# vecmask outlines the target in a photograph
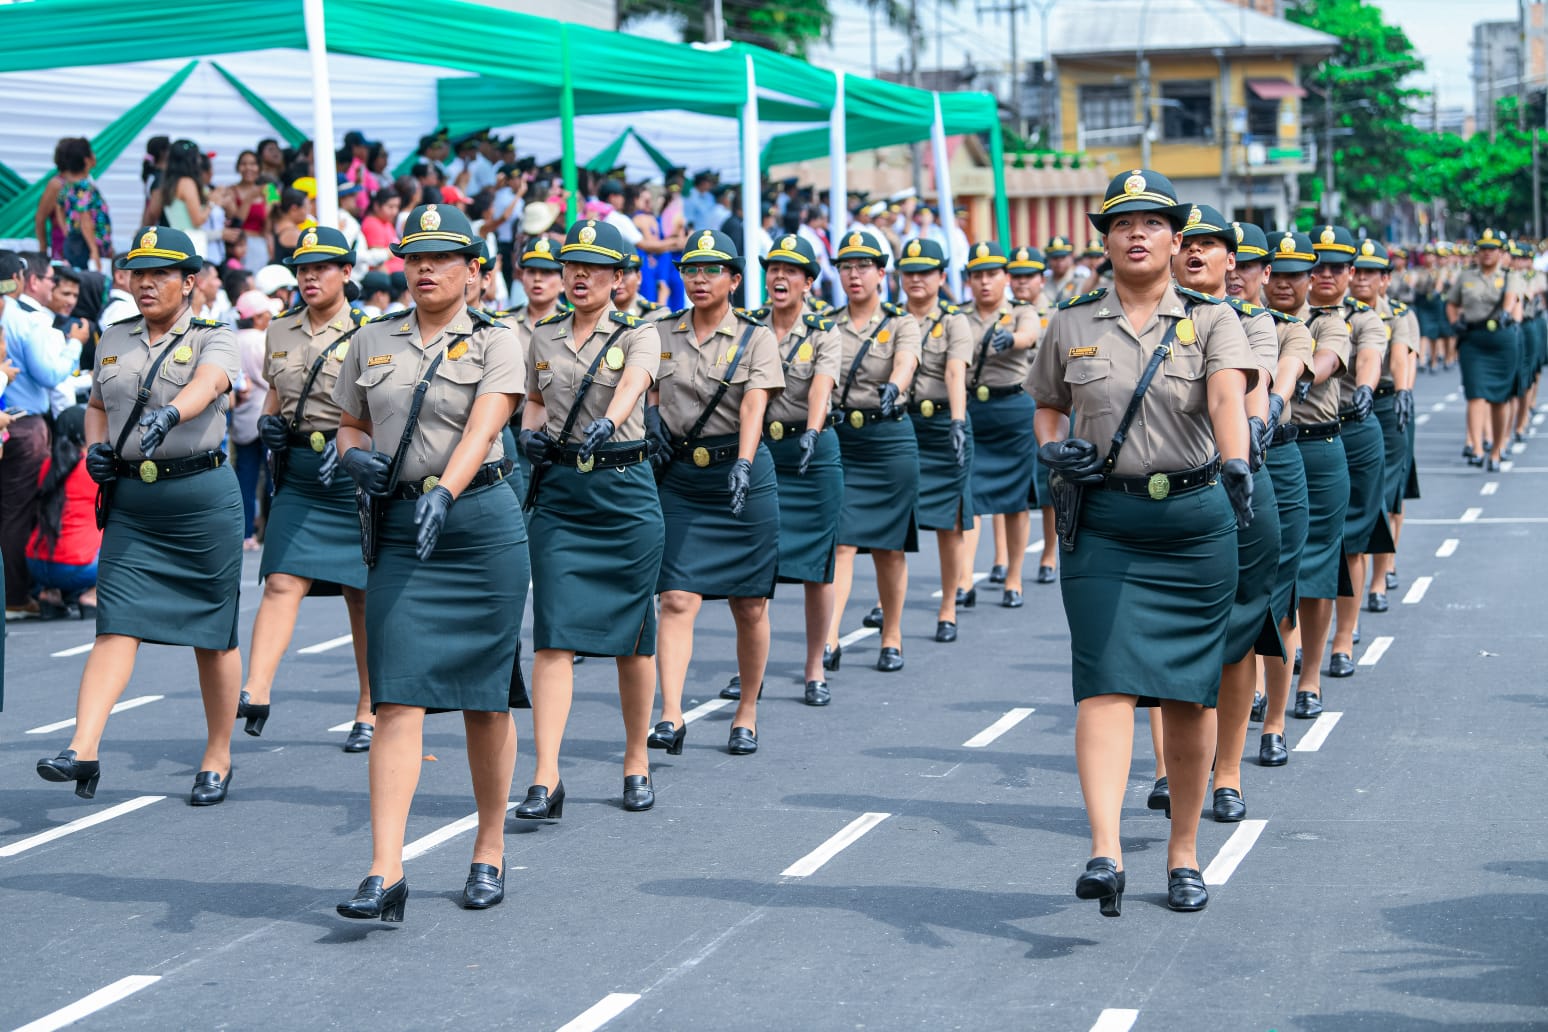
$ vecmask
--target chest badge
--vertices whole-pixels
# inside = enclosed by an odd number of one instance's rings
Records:
[[[1170,494],[1170,478],[1168,474],[1162,473],[1156,473],[1151,476],[1147,485],[1147,489],[1150,499],[1158,501],[1164,500]]]
[[[150,484],[155,482],[158,478],[158,469],[156,463],[150,460],[144,460],[140,465],[138,469],[138,474],[143,483]]]
[[[1196,329],[1192,320],[1185,317],[1176,324],[1176,339],[1183,344],[1194,344],[1197,340]]]
[[[931,338],[939,338],[943,336],[943,327],[940,323],[936,323],[931,332]]]
[[[389,364],[393,361],[392,355],[379,355],[368,358],[367,367],[374,367]]]
[[[177,364],[187,364],[192,360],[193,354],[192,348],[188,345],[184,344],[177,347],[172,354],[172,360]]]
[[[317,453],[321,453],[325,450],[327,442],[324,434],[319,431],[313,431],[309,437],[309,443],[312,450]]]
[[[890,331],[885,329],[878,332],[875,339],[878,343],[885,344],[891,339],[891,335]]]
[[[802,343],[797,350],[797,362],[811,362],[814,353],[811,344],[807,343]]]
[[[446,354],[448,359],[454,361],[459,360],[468,353],[468,343],[464,340],[458,342],[449,348]]]
[[[616,371],[623,369],[625,362],[625,352],[620,346],[614,345],[607,348],[604,358],[604,363],[609,370]]]
[[[723,363],[728,365],[734,360],[738,350],[737,345],[732,345],[726,350]]]
[[[347,355],[350,344],[347,340],[338,344],[334,350],[332,356],[335,361],[342,362]]]

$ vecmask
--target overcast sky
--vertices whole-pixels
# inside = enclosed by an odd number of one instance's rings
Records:
[[[1518,9],[1516,0],[1384,0],[1380,4],[1386,20],[1403,28],[1425,61],[1426,70],[1420,80],[1423,85],[1437,90],[1440,107],[1461,107],[1470,111],[1473,107],[1470,51],[1473,23],[1481,21],[1516,20]]]

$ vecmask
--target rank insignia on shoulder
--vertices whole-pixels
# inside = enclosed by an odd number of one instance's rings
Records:
[[[540,320],[536,325],[540,326],[544,326],[562,321],[570,317],[573,313],[573,308],[568,310],[558,311]]]
[[[351,306],[348,310],[349,317],[356,327],[363,325],[370,320],[370,316],[360,308]]]
[[[814,329],[826,331],[832,329],[834,325],[833,320],[817,313],[804,313],[803,320],[806,325]]]
[[[639,299],[638,303],[643,311],[648,313],[660,310],[664,307],[661,303],[651,301],[644,299]]]
[[[614,309],[611,313],[612,320],[624,326],[632,328],[641,325],[642,321],[637,317],[621,311]]]
[[[1267,309],[1275,320],[1282,323],[1293,324],[1301,323],[1302,320],[1295,316],[1285,312],[1271,308]]]
[[[1238,312],[1244,315],[1253,315],[1266,310],[1243,299],[1231,296],[1227,296],[1224,301]]]
[[[469,306],[468,309],[469,314],[475,324],[489,326],[496,325],[495,317],[490,313],[482,309]]]
[[[1105,296],[1108,289],[1104,287],[1059,302],[1058,307],[1061,311],[1098,300]]]
[[[393,359],[392,355],[388,354],[386,355],[378,355],[369,357],[367,363],[368,368],[392,363]]]
[[[1012,307],[1025,307],[1030,306],[1034,303],[1028,301],[1012,299],[1011,303]]]
[[[1355,312],[1362,312],[1371,310],[1370,306],[1352,297],[1346,297],[1344,303]]]
[[[1394,301],[1392,304],[1394,314],[1400,316],[1406,314],[1409,309],[1409,305],[1400,301]]]
[[[754,325],[761,325],[759,314],[757,311],[751,311],[739,308],[734,310],[738,318],[747,323]]]
[[[1186,287],[1177,286],[1173,289],[1181,296],[1206,303],[1215,304],[1223,303],[1224,299],[1210,294],[1194,290]]]
[[[940,310],[947,314],[958,314],[960,310],[959,306],[944,300],[939,301]]]
[[[300,303],[288,309],[281,313],[281,318],[299,314],[305,311],[306,307],[305,303]]]
[[[214,328],[224,325],[216,320],[201,318],[195,318],[190,320],[191,325],[209,328]]]
[[[881,305],[884,311],[894,316],[901,316],[907,314],[907,310],[904,306],[891,302],[883,301]]]
[[[747,310],[747,314],[756,320],[762,322],[768,318],[771,312],[771,308],[766,306],[755,309]]]
[[[674,311],[669,314],[668,318],[673,320],[680,319],[691,311],[689,307],[685,307]]]

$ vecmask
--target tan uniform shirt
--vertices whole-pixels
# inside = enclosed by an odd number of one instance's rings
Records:
[[[1352,309],[1347,298],[1342,311],[1350,332],[1354,357],[1348,363],[1341,379],[1341,396],[1343,404],[1349,404],[1357,387],[1356,370],[1358,357],[1362,352],[1375,351],[1380,354],[1383,368],[1387,367],[1387,358],[1389,350],[1389,335],[1387,327],[1377,312],[1367,307],[1364,311]]]
[[[1251,350],[1265,376],[1265,381],[1271,384],[1277,369],[1279,350],[1279,340],[1273,317],[1266,308],[1253,304],[1250,311],[1237,311]]]
[[[267,330],[264,376],[279,399],[280,413],[288,425],[294,417],[296,405],[318,358],[355,325],[347,307],[314,334],[307,309],[275,319]],[[309,394],[300,424],[300,432],[331,431],[338,429],[341,411],[333,399],[333,392],[343,361],[353,341],[353,337],[333,351],[323,363]]]
[[[122,320],[106,328],[97,346],[92,396],[103,404],[108,417],[108,445],[115,445],[136,402],[143,376],[157,356],[170,347],[171,353],[161,362],[142,413],[170,404],[194,376],[196,369],[207,364],[218,367],[232,384],[236,381],[240,364],[234,334],[224,324],[194,319],[186,311],[160,341],[147,342],[145,320],[141,317]],[[184,416],[169,433],[154,455],[158,461],[178,459],[219,448],[227,432],[228,394],[223,391],[204,411],[192,416]],[[139,446],[140,431],[131,426],[119,458],[132,462],[145,458]]]
[[[415,313],[398,314],[364,325],[352,339],[334,389],[334,400],[344,412],[372,424],[373,448],[391,456],[396,452],[413,400],[414,389],[437,354],[447,351],[427,391],[399,476],[400,482],[442,475],[465,430],[476,397],[493,392],[520,396],[525,389],[526,363],[523,347],[510,327],[479,321],[465,309],[434,339],[423,342]],[[505,456],[499,435],[495,437],[483,463],[497,462]]]
[[[847,305],[828,314],[834,319],[842,344],[841,368],[833,403],[836,408],[871,411],[879,408],[879,393],[883,384],[891,379],[897,354],[911,354],[918,360],[922,355],[921,332],[918,322],[903,309],[884,303],[878,307],[869,320],[857,329],[852,323]],[[860,349],[874,334],[876,339],[855,371],[851,382],[849,376]]]
[[[962,310],[967,322],[974,352],[969,361],[967,384],[970,396],[979,385],[998,388],[1026,384],[1030,372],[1040,321],[1035,309],[1028,305],[1016,305],[1006,301],[988,318],[981,316],[975,306],[969,305]],[[1034,335],[1034,347],[1012,348],[999,353],[985,343],[985,337],[992,326],[1002,327],[1018,334],[1030,328]]]
[[[1104,457],[1145,368],[1171,326],[1186,317],[1182,298],[1170,286],[1150,320],[1136,332],[1112,294],[1056,311],[1038,353],[1033,371],[1033,393],[1037,404],[1075,413],[1074,436],[1094,443]],[[1207,377],[1223,369],[1243,369],[1252,387],[1258,368],[1237,315],[1227,304],[1194,303],[1192,308],[1195,341],[1174,340],[1171,357],[1163,361],[1143,399],[1114,472],[1131,476],[1190,469],[1209,463],[1217,453],[1208,407]]]
[[[959,360],[971,367],[974,357],[974,341],[968,320],[961,310],[943,303],[921,324],[922,342],[922,356],[911,390],[912,397],[918,401],[931,400],[939,406],[949,400],[945,378],[947,361]]]
[[[1508,275],[1503,268],[1497,267],[1493,273],[1486,275],[1475,266],[1462,271],[1451,285],[1445,299],[1450,303],[1460,307],[1462,321],[1472,323],[1492,318],[1500,318],[1505,306],[1501,301],[1502,292],[1509,290]]]
[[[1351,365],[1352,343],[1348,326],[1343,317],[1342,312],[1330,309],[1312,309],[1304,303],[1301,311],[1294,314],[1301,318],[1314,342],[1314,353],[1331,350],[1338,357],[1338,366],[1326,380],[1311,387],[1305,401],[1298,401],[1292,396],[1290,421],[1299,424],[1323,423],[1337,419],[1340,405],[1340,375]]]
[[[611,316],[615,309],[610,305],[590,334],[582,342],[575,341],[573,312],[534,328],[528,352],[527,396],[542,401],[546,412],[545,432],[563,445],[574,444],[591,421],[604,417],[626,368],[643,368],[654,384],[660,364],[659,337],[651,327],[639,322],[635,327],[625,327]],[[626,418],[616,426],[611,442],[635,442],[644,440],[645,391]],[[604,354],[571,429],[569,440],[559,439],[586,374],[600,351]],[[616,361],[610,364],[605,351],[615,331],[619,334],[612,344]]]
[[[749,324],[729,309],[721,323],[702,343],[696,340],[691,311],[682,313],[676,321],[659,321],[653,324],[659,335],[659,413],[674,443],[684,441],[713,398],[739,348],[747,348],[730,379],[730,384],[699,436],[712,437],[739,433],[740,405],[746,389],[767,389],[777,393],[785,387],[776,340],[767,326]]]
[[[1306,325],[1301,322],[1285,322],[1275,318],[1274,322],[1280,355],[1290,355],[1300,360],[1305,366],[1307,370],[1311,370],[1315,344],[1312,336]],[[1292,405],[1286,405],[1281,414],[1281,425],[1292,421]]]
[[[1393,386],[1392,362],[1395,357],[1405,361],[1409,354],[1419,352],[1419,342],[1407,314],[1398,315],[1389,299],[1382,297],[1373,308],[1382,320],[1390,345],[1383,359],[1380,385],[1388,387]]]
[[[765,416],[767,422],[779,421],[790,427],[805,428],[808,424],[810,393],[814,377],[820,373],[837,381],[841,373],[842,341],[830,318],[803,314],[792,329],[778,345],[777,350],[785,379],[785,389],[770,401]],[[812,325],[813,319],[821,325]]]
[[[1064,276],[1050,279],[1045,288],[1045,295],[1051,295],[1050,301],[1055,306],[1064,301],[1069,300],[1085,292],[1082,288],[1086,280],[1076,274],[1077,266],[1072,265],[1071,269]]]

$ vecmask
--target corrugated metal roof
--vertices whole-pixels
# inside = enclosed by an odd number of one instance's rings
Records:
[[[1077,0],[1054,7],[1049,31],[1054,58],[1110,54],[1133,55],[1142,43],[1146,53],[1209,51],[1216,49],[1266,51],[1328,51],[1340,43],[1336,37],[1219,0]]]

